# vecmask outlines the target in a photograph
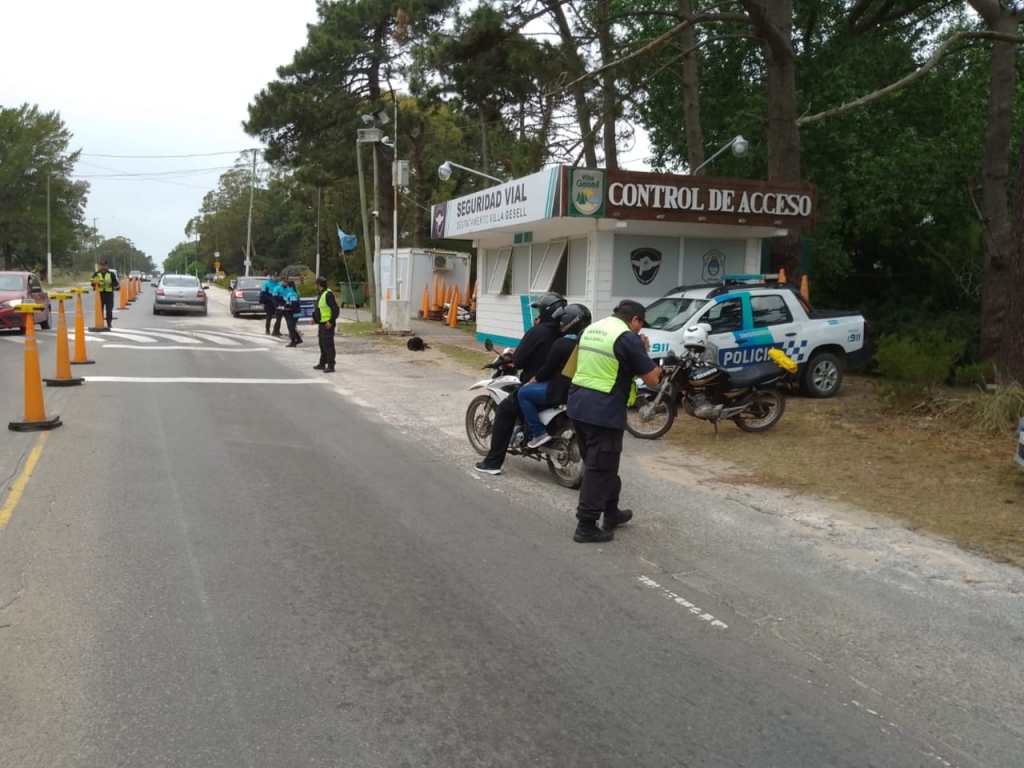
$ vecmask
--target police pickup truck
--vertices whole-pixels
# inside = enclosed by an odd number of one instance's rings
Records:
[[[768,360],[768,349],[779,348],[799,365],[795,378],[807,394],[824,399],[838,393],[845,370],[863,365],[869,357],[865,318],[856,312],[818,310],[811,307],[802,294],[791,285],[778,282],[777,275],[734,275],[725,277],[721,283],[678,287],[647,307],[646,316],[649,327],[642,332],[649,337],[651,357],[657,360],[670,353],[683,354],[682,337],[686,328],[703,322],[710,326],[708,334],[719,365],[732,370]]]

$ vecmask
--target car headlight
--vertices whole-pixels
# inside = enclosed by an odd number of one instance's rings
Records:
[[[22,299],[13,299],[1,302],[0,303],[0,307],[11,308],[17,307],[21,305],[23,301]]]

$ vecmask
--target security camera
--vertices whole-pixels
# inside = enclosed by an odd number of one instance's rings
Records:
[[[378,218],[379,216],[379,211],[375,210],[374,209],[371,213],[371,216],[374,218]]]

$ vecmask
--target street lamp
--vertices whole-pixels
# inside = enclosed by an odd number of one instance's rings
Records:
[[[741,135],[737,135],[705,161],[692,171],[691,175],[694,175],[727,150],[731,148],[735,157],[741,157],[745,155],[749,148],[749,142]]]
[[[503,184],[505,180],[451,161],[446,161],[438,167],[438,172],[439,178],[443,181],[449,180],[452,174],[452,168],[458,168],[465,171]]]

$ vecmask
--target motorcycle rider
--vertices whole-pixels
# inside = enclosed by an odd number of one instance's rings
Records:
[[[644,306],[635,300],[621,300],[611,316],[591,325],[581,336],[576,370],[569,393],[568,413],[574,424],[585,467],[576,514],[578,524],[573,539],[580,543],[605,542],[614,538],[614,528],[632,519],[632,510],[618,508],[621,484],[618,473],[628,406],[635,400],[635,377],[640,377],[647,386],[658,386],[661,372],[648,353],[649,340],[638,333],[646,324]],[[603,514],[603,529],[596,527]]]
[[[553,316],[556,310],[564,308],[568,303],[562,294],[551,292],[543,295],[529,306],[538,309],[538,316],[532,328],[525,334],[512,354],[511,361],[516,368],[521,370],[520,381],[527,382],[534,378],[546,359],[555,341],[559,338],[558,323]],[[474,465],[475,472],[499,476],[520,412],[518,397],[508,397],[496,408],[489,451],[482,461]]]
[[[591,323],[592,317],[590,310],[584,304],[570,304],[552,314],[554,319],[558,321],[561,337],[554,343],[546,360],[536,375],[516,392],[523,418],[531,437],[526,446],[531,449],[540,447],[553,439],[539,418],[539,409],[561,404],[567,401],[571,379],[562,373],[577,344],[579,336]]]

